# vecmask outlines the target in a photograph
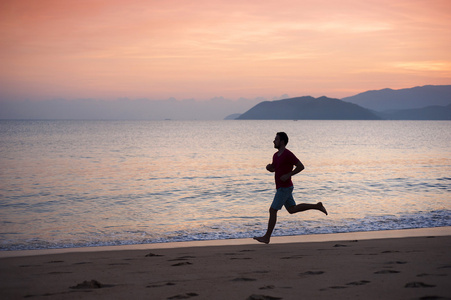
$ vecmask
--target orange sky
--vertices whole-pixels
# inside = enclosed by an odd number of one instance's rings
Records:
[[[340,98],[373,89],[392,88],[397,89],[429,84],[438,85],[451,84],[451,1],[447,0],[279,0],[275,1],[213,0],[146,0],[2,0],[0,4],[0,100],[40,100],[58,98],[74,99],[83,98],[112,99],[127,97],[131,99],[144,98],[159,100],[175,97],[180,100],[190,98],[205,100],[219,95],[230,99],[264,97],[269,99],[286,94],[293,97],[308,95]]]

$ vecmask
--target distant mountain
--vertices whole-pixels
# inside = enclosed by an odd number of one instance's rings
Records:
[[[247,120],[251,119],[266,120],[281,120],[285,119],[292,120],[299,120],[303,119],[312,120],[375,120],[382,119],[372,112],[355,104],[342,101],[338,99],[334,99],[325,97],[315,98],[308,96],[274,101],[266,101],[258,104],[237,118],[239,120]]]
[[[424,108],[403,110],[399,110],[383,112],[377,114],[384,119],[391,120],[451,120],[451,104],[447,106],[429,106]]]
[[[228,115],[228,116],[223,119],[225,120],[234,120],[238,118],[241,114],[237,113],[233,113],[235,114]]]
[[[444,85],[438,86],[429,85],[425,86],[396,90],[390,89],[374,90],[361,93],[354,96],[343,98],[343,101],[354,103],[363,107],[374,110],[379,111],[422,108],[435,105],[444,106],[451,104],[451,85]]]

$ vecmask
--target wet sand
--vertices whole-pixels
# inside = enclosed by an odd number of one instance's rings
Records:
[[[60,253],[48,251],[35,256],[36,252],[4,253],[0,259],[0,294],[3,299],[222,299],[451,299],[451,254],[451,227],[437,229],[397,231],[396,235],[392,231],[354,234],[321,235],[324,241],[313,241],[306,236],[274,238],[269,245],[261,244],[250,239],[231,241],[218,245],[206,242],[180,244],[176,247],[170,244],[146,245],[128,249],[118,248],[102,249],[66,249]]]

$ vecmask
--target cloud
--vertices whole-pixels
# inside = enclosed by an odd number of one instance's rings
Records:
[[[242,97],[252,98],[287,93],[293,95],[314,94],[341,97],[344,90],[359,90],[432,84],[439,84],[450,79],[449,72],[443,71],[441,78],[434,77],[423,83],[429,71],[426,67],[409,67],[411,72],[404,73],[404,78],[394,80],[400,69],[407,69],[396,64],[404,61],[412,64],[430,61],[445,64],[434,68],[446,68],[451,60],[449,35],[451,24],[448,12],[451,6],[449,1],[334,0],[318,0],[242,1],[234,0],[188,1],[98,0],[88,1],[23,0],[19,1],[2,1],[0,5],[0,87],[9,99],[93,98],[114,100],[119,97],[161,99],[172,97],[208,100],[218,94],[235,99]],[[366,77],[352,75],[366,71]]]
[[[449,75],[451,75],[451,61],[415,61],[411,62],[404,62],[396,63],[395,66],[397,68],[414,71],[424,71],[441,72],[445,72]]]

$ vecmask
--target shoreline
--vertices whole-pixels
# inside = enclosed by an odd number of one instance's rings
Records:
[[[86,252],[122,251],[135,250],[169,249],[176,248],[203,247],[226,246],[233,246],[261,244],[251,238],[243,239],[207,240],[196,241],[176,242],[126,245],[104,246],[69,248],[46,249],[26,250],[8,250],[0,251],[0,258],[31,256]],[[417,237],[438,236],[451,236],[451,226],[446,227],[439,227],[423,228],[405,229],[374,231],[338,233],[289,236],[275,236],[271,238],[271,244],[309,243],[316,242],[330,242],[335,241],[358,240],[386,239],[395,238]]]

